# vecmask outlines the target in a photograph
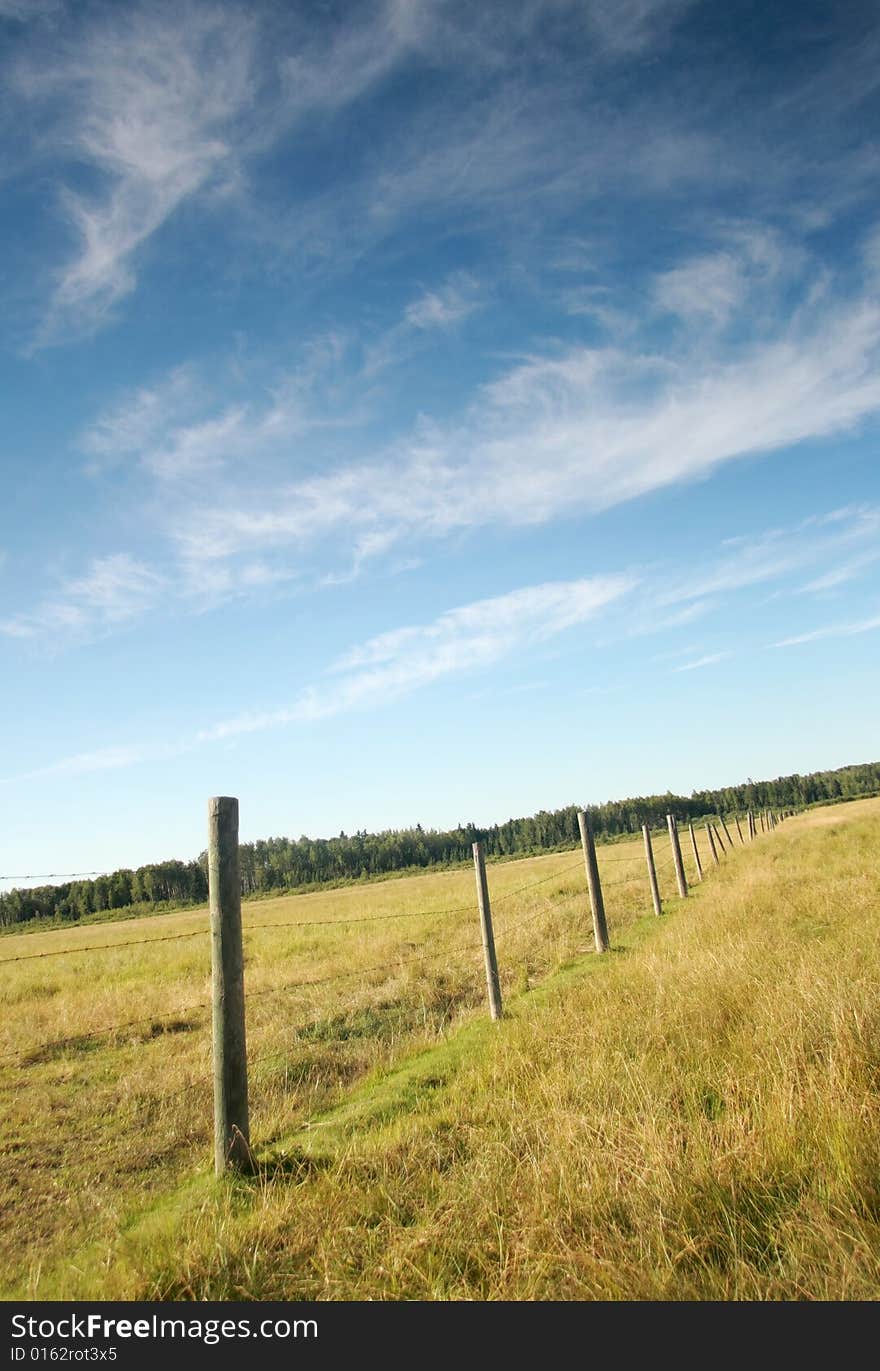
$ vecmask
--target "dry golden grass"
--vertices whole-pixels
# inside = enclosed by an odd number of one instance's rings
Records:
[[[217,1187],[211,1178],[208,1010],[186,1008],[209,1000],[207,937],[0,965],[0,984],[9,1002],[0,1043],[5,1120],[2,1194],[6,1293],[41,1298],[626,1298],[876,1298],[880,1285],[880,964],[877,952],[880,801],[805,815],[723,858],[686,904],[673,900],[667,841],[657,842],[670,918],[650,919],[640,842],[600,850],[614,952],[593,956],[582,869],[576,852],[489,867],[507,1018],[488,1023],[470,871],[450,872],[245,906],[253,1142],[262,1165],[257,1175]],[[3,940],[3,956],[204,929],[204,912]],[[134,1019],[145,1021],[123,1031],[49,1049],[37,1045]],[[327,919],[337,927],[268,928],[268,924]],[[271,993],[293,979],[321,981],[308,989]]]

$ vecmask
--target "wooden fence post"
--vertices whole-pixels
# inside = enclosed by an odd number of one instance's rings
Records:
[[[490,1014],[492,1020],[499,1020],[502,1016],[502,1003],[493,932],[484,854],[482,842],[473,842],[473,851],[481,929],[481,934],[484,956]]]
[[[706,828],[710,850],[713,861],[716,866],[720,865],[718,854],[717,852],[711,824],[707,822]]]
[[[710,821],[710,824],[713,830],[719,849],[722,853],[726,851],[726,847],[717,826],[714,822]]]
[[[703,880],[703,870],[695,834],[693,823],[689,821],[689,828],[698,877],[699,882]]]
[[[761,828],[762,832],[766,832],[765,811],[761,809],[760,814]]]
[[[735,821],[738,833],[739,838],[742,845],[744,845],[744,840],[739,818],[739,816],[735,814]]]
[[[578,821],[584,856],[594,932],[595,950],[599,953],[607,952],[610,947],[603,899],[593,836],[584,812],[578,812]]]
[[[249,1169],[252,1164],[249,1136],[248,1092],[238,839],[238,799],[227,797],[214,797],[209,800],[208,872],[212,959],[212,997],[215,1173],[220,1178],[230,1167],[239,1170]]]
[[[756,834],[756,826],[753,811],[749,810],[747,816],[749,837],[750,841],[754,841]]]
[[[645,823],[642,828],[644,839],[645,854],[652,900],[655,915],[659,916],[663,913],[656,873],[649,826]]]
[[[681,898],[687,897],[688,889],[684,869],[676,821],[672,814],[667,814],[667,823],[672,847],[678,892]]]
[[[726,837],[728,846],[732,851],[733,845],[731,835],[723,818],[724,817],[719,815],[720,823]]]

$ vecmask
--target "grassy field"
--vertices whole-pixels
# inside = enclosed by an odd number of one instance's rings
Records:
[[[212,1177],[208,943],[204,910],[2,939],[0,1088],[3,1092],[0,1267],[4,1298],[505,1299],[875,1299],[880,1286],[880,800],[813,811],[723,858],[685,903],[674,898],[667,839],[656,840],[667,918],[651,917],[640,842],[599,849],[613,952],[595,957],[580,855],[562,853],[489,867],[506,1018],[488,1023],[472,874],[457,870],[244,906],[254,1175],[217,1186]],[[33,956],[76,947],[73,955]]]

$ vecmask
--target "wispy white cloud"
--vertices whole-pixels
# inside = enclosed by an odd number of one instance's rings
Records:
[[[717,608],[719,600],[697,600],[670,611],[670,602],[675,603],[675,595],[670,596],[652,585],[657,568],[643,568],[642,579],[645,591],[640,603],[615,639],[609,638],[607,642],[618,641],[624,637],[639,638],[687,626]]]
[[[679,315],[685,320],[707,317],[718,323],[725,323],[740,303],[744,288],[742,271],[739,263],[729,254],[717,253],[692,260],[661,275],[654,286],[654,298],[660,308]]]
[[[279,117],[289,123],[311,112],[339,110],[354,103],[389,74],[406,54],[412,53],[431,40],[435,32],[435,5],[407,0],[385,0],[348,16],[346,22],[336,27],[321,27],[302,17],[295,39],[296,51],[280,57],[279,70],[283,90]]]
[[[547,640],[576,625],[589,621],[636,586],[636,577],[625,574],[532,586],[447,611],[431,624],[408,626],[377,636],[344,655],[330,669],[328,681],[308,687],[290,707],[225,721],[198,735],[202,742],[298,721],[314,720],[390,701],[447,677],[487,669],[522,647]]]
[[[298,363],[262,376],[256,386],[226,369],[227,395],[239,391],[248,398],[231,399],[217,410],[202,370],[192,365],[177,367],[153,385],[139,388],[107,408],[79,438],[79,447],[87,455],[91,473],[129,461],[162,484],[187,484],[204,473],[232,466],[235,470],[255,466],[258,475],[268,461],[280,454],[289,459],[292,443],[317,430],[338,430],[358,424],[360,417],[357,406],[344,405],[340,415],[336,403],[341,383],[341,364],[346,344],[339,335],[331,334],[302,346]]]
[[[650,625],[667,631],[686,626],[723,602],[723,596],[788,576],[802,568],[806,557],[822,558],[873,536],[880,513],[868,506],[846,507],[758,537],[732,537],[716,563],[679,570],[678,583],[660,566],[530,586],[447,610],[428,623],[406,625],[377,635],[349,649],[327,668],[323,678],[310,684],[284,706],[249,711],[219,721],[191,737],[161,743],[127,744],[76,754],[27,775],[99,770],[174,757],[196,747],[258,732],[331,718],[351,711],[380,707],[438,682],[488,670],[513,656],[517,657],[579,625],[601,620],[613,605],[615,626],[623,637],[644,634]],[[87,608],[99,617],[123,617],[136,611],[144,568],[95,564],[89,576],[67,584],[65,598],[45,609],[44,620],[80,627]],[[705,653],[692,641],[653,658],[659,661],[678,661],[669,671],[680,673],[709,668],[734,656],[732,649]],[[832,625],[774,643],[781,648],[827,637],[846,637],[880,628],[880,617]],[[272,580],[273,569],[254,562],[246,572],[256,587]],[[35,631],[36,619],[2,626],[6,632]],[[712,586],[714,600],[693,598],[705,586]],[[156,589],[148,573],[145,579],[150,594]]]
[[[658,39],[666,34],[693,4],[695,0],[588,0],[585,10],[588,21],[608,51],[613,55],[629,56],[657,43]]]
[[[793,525],[767,531],[761,534],[725,539],[721,555],[701,566],[690,567],[684,574],[667,578],[666,584],[657,592],[658,604],[672,604],[705,596],[730,594],[753,586],[784,580],[817,565],[822,565],[867,545],[866,562],[875,558],[873,547],[880,533],[880,508],[866,505],[842,508],[821,516],[811,516]]]
[[[8,75],[17,99],[43,116],[39,157],[56,156],[59,208],[76,241],[76,251],[58,271],[49,310],[36,341],[38,346],[66,341],[107,323],[119,302],[134,290],[146,245],[188,201],[247,212],[248,173],[255,159],[310,119],[352,107],[408,57],[440,54],[435,44],[446,27],[437,4],[382,0],[316,25],[298,15],[273,17],[229,0],[177,5],[162,0],[157,4],[133,4],[122,12],[100,10],[63,26],[52,45],[25,53]],[[24,20],[64,9],[51,0],[3,0],[0,15]],[[337,215],[353,223],[335,200],[333,209],[317,201],[324,222],[312,240],[338,233]],[[81,168],[88,169],[89,190],[82,189]],[[475,51],[488,56],[489,43]]]
[[[637,585],[637,578],[626,573],[535,585],[452,609],[428,624],[409,626],[381,634],[352,649],[331,666],[325,679],[304,689],[289,705],[276,709],[250,712],[217,723],[179,741],[126,744],[79,753],[5,781],[40,778],[53,774],[75,774],[171,759],[201,745],[293,724],[325,719],[354,710],[379,707],[446,678],[484,671],[509,656],[599,616],[606,607],[626,596]]]
[[[468,316],[477,306],[476,294],[478,287],[473,278],[463,273],[457,273],[436,289],[427,291],[408,306],[405,312],[405,321],[410,327],[422,330],[438,328],[446,328]]]
[[[86,632],[114,627],[137,618],[156,603],[166,584],[165,579],[153,569],[127,554],[120,553],[93,559],[85,575],[69,579],[60,586],[54,596],[46,600],[31,613],[18,615],[0,622],[0,634],[21,638]]]
[[[450,210],[493,217],[495,228],[531,232],[540,217],[553,229],[569,218],[572,204],[604,203],[620,189],[645,201],[659,193],[694,185],[710,192],[734,182],[750,203],[777,204],[793,218],[792,187],[805,172],[793,146],[784,162],[773,152],[791,123],[803,124],[817,109],[830,118],[873,86],[872,62],[854,51],[838,61],[818,101],[813,74],[750,111],[739,96],[743,74],[715,71],[711,92],[696,78],[686,101],[648,80],[609,115],[608,74],[649,52],[661,59],[693,0],[536,0],[521,6],[468,6],[440,0],[372,0],[360,6],[325,7],[317,18],[294,7],[248,6],[229,0],[96,7],[55,6],[52,0],[1,0],[6,16],[65,15],[51,44],[33,47],[7,75],[16,98],[40,113],[42,131],[32,155],[61,187],[59,203],[78,245],[60,271],[44,342],[102,322],[134,287],[147,245],[185,205],[224,207],[227,230],[233,211],[282,250],[335,272],[427,210],[448,221]],[[260,196],[265,153],[305,141],[311,149],[336,118],[375,118],[369,98],[401,70],[420,93],[408,101],[406,118],[375,122],[369,155],[346,157],[341,177],[291,178],[287,196]],[[672,263],[661,291],[687,310],[700,307],[695,274],[702,273],[708,313],[726,310],[741,267],[709,249],[690,266]],[[826,163],[836,183],[818,173],[829,212],[865,181],[864,168],[830,144]]]
[[[705,478],[723,463],[843,432],[880,410],[880,306],[865,299],[814,318],[811,323],[727,356],[681,355],[580,347],[552,356],[534,355],[481,389],[460,422],[442,425],[423,421],[409,439],[380,454],[362,456],[357,462],[267,489],[230,486],[225,502],[176,512],[174,536],[189,556],[216,559],[250,548],[295,545],[301,548],[334,532],[345,542],[379,531],[395,544],[493,523],[510,526],[544,523],[578,513],[599,511],[666,486]]]
[[[672,669],[674,673],[687,672],[703,668],[714,665],[728,658],[732,655],[730,652],[719,652],[712,654],[706,655],[686,663]]]
[[[0,778],[0,785],[57,775],[74,775],[121,769],[138,764],[168,762],[188,751],[195,745],[191,742],[181,742],[175,743],[156,742],[150,743],[111,746],[78,753],[16,776]]]
[[[168,442],[166,435],[197,415],[199,406],[205,402],[205,397],[201,392],[195,369],[191,366],[174,367],[157,385],[140,387],[103,412],[80,438],[79,448],[90,458],[90,470],[94,475],[106,466],[115,466],[127,459],[137,459],[139,463],[150,467],[155,451],[162,452]]]
[[[880,560],[880,550],[870,549],[861,555],[853,558],[813,579],[801,588],[801,593],[820,593],[837,588],[855,579],[867,568]],[[880,521],[876,532],[880,535]]]
[[[880,615],[861,621],[829,625],[775,642],[772,646],[778,648],[794,646],[823,639],[855,636],[880,629]]]
[[[754,329],[765,319],[774,326],[780,314],[779,290],[803,273],[806,263],[804,251],[797,240],[787,239],[763,225],[747,222],[723,222],[712,226],[712,250],[684,259],[655,278],[652,292],[654,303],[659,309],[679,316],[689,327],[706,326],[722,327],[747,309]],[[812,289],[817,279],[814,271]]]
[[[764,586],[789,584],[769,598],[800,592],[804,587],[791,587],[791,581],[807,569],[837,561],[842,555],[849,555],[853,564],[866,565],[880,558],[875,546],[880,535],[880,509],[869,505],[844,507],[757,534],[727,538],[722,543],[718,556],[680,568],[661,564],[640,568],[643,588],[631,615],[620,624],[613,641],[681,628],[712,613],[722,613],[727,622],[731,597]],[[699,653],[699,647],[693,644],[658,655],[654,660],[664,660]],[[830,584],[836,573],[816,578],[815,585],[827,579]]]
[[[481,290],[475,279],[467,273],[455,272],[432,289],[424,291],[407,305],[401,318],[375,338],[365,343],[360,377],[369,381],[391,368],[409,360],[429,347],[437,335],[449,331],[479,308]]]
[[[255,28],[244,10],[185,4],[179,7],[126,7],[124,13],[109,11],[57,45],[50,56],[21,62],[15,70],[16,89],[22,98],[54,105],[60,115],[55,135],[59,149],[98,172],[100,184],[87,192],[67,183],[61,190],[61,207],[79,242],[76,254],[60,272],[42,342],[50,342],[101,322],[135,283],[135,254],[186,199],[228,173],[233,154],[227,133],[229,123],[245,111],[255,92]]]

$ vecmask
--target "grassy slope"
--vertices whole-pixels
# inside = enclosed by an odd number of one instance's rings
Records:
[[[880,885],[880,802],[870,801],[816,812],[735,854],[664,921],[639,919],[644,901],[608,900],[615,952],[603,959],[584,954],[582,879],[565,872],[571,854],[504,868],[489,879],[510,884],[562,872],[530,895],[510,899],[526,922],[498,938],[510,1014],[499,1026],[481,1017],[478,961],[458,981],[451,965],[407,967],[339,1003],[323,999],[255,1086],[260,1175],[216,1189],[205,1169],[207,1128],[156,1104],[147,1130],[101,1130],[85,1164],[52,1132],[46,1166],[31,1185],[20,1171],[10,1202],[35,1223],[36,1239],[17,1257],[11,1289],[45,1297],[246,1298],[876,1298],[880,1289],[880,961],[876,936]],[[160,1049],[165,1082],[194,1066],[193,1050],[184,1035],[103,1045],[88,1057],[93,1090],[110,1090],[127,1125],[125,1088],[150,1103],[142,1075]],[[420,938],[406,918],[383,925],[335,931],[334,957],[391,955],[375,937]],[[42,1095],[73,1115],[82,1053],[33,1065]],[[418,877],[408,895],[423,906],[454,896],[450,876]],[[156,995],[184,976],[180,943],[151,951],[166,958],[167,983],[150,968]],[[31,1100],[16,1119],[20,1133],[44,1139],[47,1119]],[[248,985],[270,975],[277,958],[252,953]],[[278,1030],[255,1019],[252,1042]],[[74,987],[61,986],[52,998],[68,1004]]]

